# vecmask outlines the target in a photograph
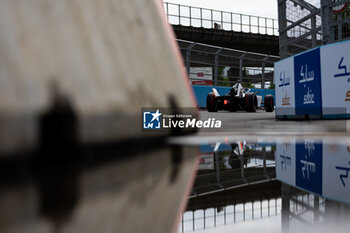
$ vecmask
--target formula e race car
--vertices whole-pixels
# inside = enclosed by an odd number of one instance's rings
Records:
[[[262,96],[257,96],[255,92],[250,92],[250,89],[244,89],[241,84],[242,83],[237,82],[232,88],[229,93],[224,96],[220,96],[218,92],[215,88],[212,88],[213,92],[210,92],[207,97],[207,108],[208,112],[216,112],[219,110],[225,110],[233,112],[240,110],[240,111],[255,112],[257,108],[261,108]],[[268,112],[272,112],[274,109],[274,101],[272,95],[265,95],[264,100],[264,109]]]

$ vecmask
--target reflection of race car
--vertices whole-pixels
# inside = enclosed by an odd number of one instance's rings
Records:
[[[215,88],[212,88],[213,92],[209,93],[207,97],[207,110],[210,112],[215,112],[219,110],[225,110],[233,112],[239,110],[250,112],[255,112],[257,108],[261,107],[262,96],[258,96],[252,92],[248,89],[244,89],[241,84],[241,83],[237,82],[232,88],[229,93],[224,96],[220,96],[218,92]],[[267,112],[272,112],[274,108],[274,101],[272,95],[265,95],[264,100],[264,107]]]

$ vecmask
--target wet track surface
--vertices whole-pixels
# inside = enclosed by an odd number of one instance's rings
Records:
[[[226,134],[243,136],[244,135],[262,136],[271,135],[276,135],[280,136],[284,135],[288,136],[293,135],[298,135],[327,136],[325,135],[334,136],[342,136],[347,135],[347,131],[349,123],[349,120],[298,120],[275,120],[275,112],[266,112],[262,110],[258,110],[257,112],[229,112],[225,111],[217,112],[208,112],[205,110],[200,110],[200,117],[203,121],[209,118],[214,118],[222,121],[223,124],[221,129],[210,130],[206,129],[200,131],[198,135],[219,135],[223,133]]]
[[[223,122],[223,129],[202,130],[194,134],[169,138],[159,143],[153,144],[147,143],[142,145],[136,141],[123,147],[109,147],[104,150],[97,148],[93,151],[80,151],[81,160],[76,160],[80,168],[70,166],[70,160],[53,163],[55,169],[46,169],[48,160],[34,166],[30,163],[15,165],[9,161],[3,161],[2,168],[11,167],[2,170],[3,180],[12,181],[11,187],[4,184],[0,194],[0,204],[5,207],[0,210],[0,215],[4,217],[0,221],[0,232],[23,232],[30,228],[35,232],[99,232],[107,226],[112,229],[104,232],[244,232],[348,232],[350,215],[350,178],[348,178],[350,170],[350,138],[346,130],[347,120],[301,121],[284,121],[276,120],[273,113],[258,111],[254,113],[238,112],[223,112],[211,113],[200,111],[200,119],[204,121],[211,117]],[[63,205],[67,199],[72,201],[70,206]],[[98,217],[98,224],[90,225]],[[51,230],[51,225],[55,225],[57,229]],[[60,159],[64,155],[56,153]],[[13,177],[19,178],[14,182]],[[12,198],[14,194],[18,199]]]
[[[188,140],[199,147],[199,163],[197,167],[197,175],[191,192],[186,210],[183,214],[179,225],[178,232],[276,232],[348,232],[350,212],[350,182],[346,171],[350,170],[349,165],[350,143],[336,143],[325,140],[301,139],[291,137],[284,141],[277,139],[267,141],[261,138],[254,141],[233,139],[232,137],[200,137],[196,140]]]
[[[200,110],[200,119],[204,121],[210,118],[223,121],[223,127],[219,129],[201,129],[197,134],[185,137],[173,138],[169,142],[184,145],[190,145],[199,147],[199,162],[196,179],[192,189],[186,211],[183,215],[179,224],[178,232],[311,232],[348,232],[350,212],[350,184],[348,180],[350,144],[347,120],[276,120],[274,112],[270,113],[260,110],[254,113],[240,112],[220,112],[210,113],[205,110]]]

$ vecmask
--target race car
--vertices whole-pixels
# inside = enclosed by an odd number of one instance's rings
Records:
[[[257,96],[255,92],[250,92],[250,89],[244,89],[242,85],[238,81],[231,89],[229,93],[224,96],[220,96],[218,92],[215,88],[212,88],[212,92],[209,93],[207,97],[207,108],[208,112],[216,112],[219,110],[225,110],[233,112],[238,111],[256,112],[256,109],[261,107],[262,96]],[[268,112],[272,112],[274,109],[274,101],[272,95],[265,95],[264,100],[264,109]]]

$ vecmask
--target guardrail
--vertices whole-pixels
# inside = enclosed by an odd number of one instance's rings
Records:
[[[271,85],[273,80],[274,63],[281,59],[277,56],[250,52],[221,47],[188,41],[177,39],[178,45],[183,58],[186,70],[192,83],[195,84],[206,85],[224,86],[233,86],[238,80],[244,85],[261,83],[261,88],[265,88],[265,83]]]
[[[272,18],[262,17],[216,10],[183,5],[164,2],[164,9],[169,23],[175,25],[180,25],[206,28],[222,30],[234,31],[250,33],[256,33],[270,35],[278,35],[278,20]]]
[[[282,198],[274,198],[272,199],[262,200],[258,201],[243,203],[239,203],[230,205],[226,205],[219,208],[217,207],[205,209],[200,209],[193,211],[187,211],[183,213],[181,219],[178,232],[192,232],[198,230],[202,230],[219,226],[230,224],[234,224],[251,220],[269,218],[269,217],[281,215],[282,203]]]

